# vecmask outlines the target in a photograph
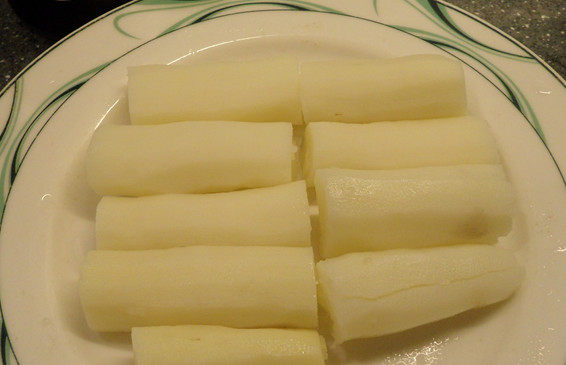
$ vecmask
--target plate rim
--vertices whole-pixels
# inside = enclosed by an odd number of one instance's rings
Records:
[[[434,2],[439,3],[460,13],[489,28],[507,39],[535,58],[538,63],[558,81],[566,88],[566,80],[541,57],[521,42],[499,28],[489,22],[470,12],[445,0],[431,0]],[[58,47],[69,39],[103,19],[121,10],[137,3],[143,2],[145,0],[132,0],[112,9],[105,13],[86,23],[65,36],[44,51],[31,61],[6,84],[0,91],[1,98],[11,86],[22,76],[38,62],[56,48]],[[378,0],[372,0],[375,5]]]
[[[68,40],[78,35],[84,30],[92,26],[96,23],[125,8],[144,1],[145,0],[134,0],[115,8],[79,28],[63,38],[38,56],[13,78],[0,92],[2,98],[11,87],[41,60]],[[563,86],[566,87],[566,83],[562,77],[543,60],[531,50],[513,38],[484,20],[458,7],[441,0],[431,0],[444,5],[459,12],[464,15],[489,28],[509,40],[529,54],[548,72]],[[6,348],[5,343],[9,341],[8,331],[2,319],[1,338],[1,352],[2,362],[6,361]],[[161,37],[163,35],[158,35],[130,49],[124,53],[108,62],[107,66],[138,48]],[[557,162],[545,141],[541,139],[564,181],[564,176]],[[415,35],[396,28],[391,25],[370,19],[359,17],[362,19],[386,26],[415,37]],[[6,206],[9,196],[9,192],[2,206],[2,218],[0,218],[0,230]],[[529,125],[534,128],[525,115],[519,110],[523,115]],[[2,306],[0,306],[0,313],[3,319]],[[104,68],[90,76],[93,77],[99,72],[103,70]],[[179,29],[192,25],[188,24]],[[271,10],[257,10],[260,11],[273,11]],[[484,76],[481,72],[477,71],[480,75]],[[15,354],[14,355],[17,364],[17,358]],[[316,11],[324,13],[324,11]],[[377,1],[373,0],[374,4]],[[351,16],[347,14],[342,15]]]

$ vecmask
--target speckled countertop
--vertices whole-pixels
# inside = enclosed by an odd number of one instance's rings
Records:
[[[462,8],[471,12],[501,29],[524,44],[547,62],[562,76],[566,76],[566,0],[451,0],[450,2]],[[0,89],[22,69],[37,56],[65,34],[48,32],[34,28],[19,19],[6,0],[0,0]]]

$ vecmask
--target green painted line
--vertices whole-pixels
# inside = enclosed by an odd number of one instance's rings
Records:
[[[476,40],[471,41],[452,29],[436,16],[436,12],[430,6],[427,0],[416,0],[417,3],[421,4],[425,10],[423,10],[414,4],[412,0],[402,0],[407,4],[416,10],[422,15],[447,33],[472,46],[480,48],[489,53],[505,58],[530,63],[537,63],[537,60],[532,57],[519,55],[487,47]],[[468,33],[463,32],[460,27],[457,27],[462,33],[466,34]],[[448,14],[448,19],[453,19],[449,16]],[[452,22],[455,26],[456,22]],[[474,38],[468,35],[472,39]]]
[[[429,37],[432,40],[440,40],[452,46],[457,49],[466,50],[468,54],[485,65],[496,75],[502,79],[511,90],[510,91],[513,95],[519,104],[519,110],[524,113],[526,117],[533,126],[543,141],[547,142],[541,125],[533,109],[529,102],[521,91],[508,75],[497,66],[487,59],[472,49],[462,44],[456,43],[453,40],[437,34],[409,27],[394,25],[394,27],[408,32],[412,34],[418,34]],[[426,38],[420,38],[426,40]]]
[[[207,20],[214,19],[225,16],[224,12],[235,8],[239,6],[259,4],[257,5],[265,5],[278,6],[287,9],[291,10],[302,11],[295,8],[299,6],[306,11],[313,12],[320,12],[338,14],[345,15],[337,10],[331,9],[326,7],[318,6],[318,10],[313,8],[309,8],[312,4],[301,1],[274,2],[260,0],[255,3],[243,3],[239,2],[234,5],[225,6],[224,8],[221,7],[215,10],[211,10],[208,14],[206,14],[199,18]],[[189,25],[196,23],[192,22],[186,25]],[[239,14],[242,12],[237,12],[233,14]],[[212,16],[207,16],[211,14],[215,14]]]
[[[61,99],[65,99],[72,95],[72,92],[71,94],[67,92],[60,95],[56,98],[45,108],[40,112],[36,119],[37,120],[47,113],[49,111],[54,108]],[[25,151],[24,153],[19,152],[22,150],[18,150],[15,157],[16,161],[16,170],[19,170],[20,164],[21,166],[22,155],[25,155]],[[29,135],[27,132],[31,130],[31,129],[27,129],[22,138],[18,143],[13,145],[25,144],[25,141]],[[33,125],[33,124],[29,126],[31,127]]]
[[[17,80],[14,86],[14,95],[13,102],[11,107],[10,116],[6,124],[5,129],[6,127],[3,137],[0,141],[0,155],[2,154],[5,144],[9,141],[11,137],[18,119],[21,106],[24,82],[22,77]]]
[[[292,0],[287,2],[291,3],[295,3],[309,6],[313,8],[336,14],[341,14],[345,15],[346,14],[336,9],[320,5],[315,3],[298,0]]]
[[[208,12],[212,12],[220,9],[225,6],[244,6],[257,4],[258,5],[291,6],[299,4],[301,5],[310,7],[313,12],[316,9],[327,12],[331,12],[337,14],[344,14],[344,13],[336,9],[306,1],[298,0],[282,1],[278,2],[262,1],[234,1],[213,0],[209,1],[203,1],[193,4],[174,7],[166,7],[140,10],[119,15],[114,20],[114,26],[120,33],[129,37],[138,38],[126,32],[119,24],[119,23],[124,17],[141,12],[149,12],[181,8],[194,7],[199,5],[212,4],[218,4],[195,12],[171,25],[160,33],[159,36],[165,35],[178,29],[186,25],[192,20]]]
[[[22,95],[23,91],[24,83],[23,77],[16,81],[15,85],[14,96],[14,100],[12,104],[10,117],[7,123],[7,128],[11,128],[6,132],[1,142],[0,151],[0,155],[1,157],[3,147],[6,145],[6,141],[10,140],[12,135],[12,131],[14,130],[14,126],[17,122],[19,116],[22,99]],[[1,176],[5,176],[5,169],[3,166],[0,178],[0,222],[1,222],[3,215],[6,202],[6,197],[10,187],[10,181],[7,185],[4,180]],[[3,162],[5,165],[5,161],[10,158],[8,153]]]
[[[161,11],[172,10],[176,9],[189,8],[203,5],[217,2],[222,0],[200,1],[196,3],[192,3],[174,6],[162,6],[169,4],[177,4],[180,2],[167,2],[169,1],[162,2],[158,0],[154,1],[141,1],[138,5],[159,5],[163,7],[156,7],[158,8],[146,9],[138,10],[124,13],[117,16],[113,19],[113,25],[116,30],[123,35],[127,37],[136,39],[140,39],[140,38],[125,31],[123,27],[120,25],[120,21],[129,16],[142,13]]]
[[[16,137],[16,143],[12,143],[10,150],[11,151],[15,145],[19,144],[21,138],[23,144],[26,138],[25,133],[29,128],[32,123],[45,113],[49,106],[70,88],[89,79],[93,75],[108,65],[111,62],[107,62],[103,64],[95,67],[73,78],[47,97],[33,113],[20,130]],[[2,151],[0,148],[0,154]]]
[[[140,38],[126,31],[120,24],[123,19],[132,15],[142,13],[196,7],[211,4],[218,4],[218,8],[227,5],[249,5],[265,3],[267,1],[239,1],[229,2],[222,0],[204,0],[196,2],[186,3],[179,5],[180,1],[170,0],[161,1],[159,0],[143,0],[138,5],[158,5],[158,7],[133,11],[118,15],[113,20],[113,26],[119,33],[125,36],[136,39]],[[186,17],[170,26],[158,35],[163,35],[169,33],[181,27],[185,24],[199,15],[212,10],[217,10],[213,7],[209,7]],[[299,0],[292,0],[279,2],[282,6],[296,4],[307,5],[314,9],[319,9],[325,11],[343,14],[340,11],[321,5]],[[278,5],[274,1],[272,5]]]

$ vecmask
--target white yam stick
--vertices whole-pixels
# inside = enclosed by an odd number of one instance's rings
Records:
[[[448,245],[466,243],[490,244],[497,242],[498,237],[506,235],[511,229],[514,210],[514,196],[511,185],[506,179],[501,165],[463,165],[458,166],[389,170],[358,170],[324,169],[316,173],[316,191],[319,208],[321,233],[320,252],[323,257],[331,257],[350,252]]]
[[[291,122],[295,124],[302,124],[302,116],[300,107],[298,61],[293,56],[269,59],[234,62],[223,62],[166,66],[162,65],[155,65],[131,67],[128,71],[128,97],[131,123],[136,124],[157,124],[192,120],[233,120],[251,122]]]
[[[302,109],[305,123],[324,121],[362,123],[392,120],[420,119],[450,117],[462,115],[466,113],[466,95],[462,67],[458,61],[437,55],[418,55],[388,59],[369,59],[337,60],[306,62],[301,64],[301,83]]]
[[[467,164],[493,164],[499,162],[499,156],[494,139],[486,122],[477,118],[469,116],[465,117],[431,120],[386,122],[363,124],[351,124],[322,122],[309,124],[305,130],[303,171],[308,185],[312,186],[315,170],[330,167],[368,170],[383,169],[394,169],[427,166]]]
[[[105,125],[95,131],[87,154],[87,179],[92,188],[101,195],[137,196],[170,193],[199,193],[218,192],[275,185],[290,182],[292,161],[296,149],[292,143],[292,127],[290,123],[257,123],[219,122],[185,122],[151,126]]]
[[[129,251],[90,251],[82,267],[79,285],[79,294],[88,325],[94,331],[130,331],[132,327],[191,324],[219,325],[242,328],[253,327],[317,328],[317,305],[312,248],[282,247],[268,247],[192,246],[161,250]]]
[[[310,230],[309,207],[304,180],[278,186],[215,194],[174,194],[140,197],[103,197],[97,208],[96,221],[96,237],[97,249],[131,250],[136,249],[154,249],[193,245],[211,245],[310,246]]]
[[[322,261],[317,264],[320,303],[329,313],[332,320],[332,333],[335,340],[340,343],[351,339],[373,337],[394,333],[452,316],[471,309],[488,305],[506,299],[518,288],[523,276],[523,270],[517,263],[512,253],[492,246],[478,245],[460,245],[456,246],[411,250],[395,250],[376,252],[354,253]]]

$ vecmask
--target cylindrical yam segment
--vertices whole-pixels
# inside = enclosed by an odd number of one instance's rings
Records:
[[[96,331],[130,331],[132,327],[192,324],[220,325],[240,328],[265,327],[317,328],[317,302],[312,248],[303,247],[269,247],[191,246],[161,250],[129,251],[90,251],[82,267],[79,285],[79,295],[89,327]]]
[[[366,124],[351,124],[322,122],[309,124],[305,130],[303,172],[308,184],[312,187],[315,170],[330,167],[366,170],[408,168],[426,166],[470,164],[494,164],[499,162],[499,156],[494,139],[486,122],[474,117],[466,117],[432,120],[385,122]]]
[[[437,55],[418,55],[388,59],[370,59],[338,60],[306,62],[301,64],[301,90],[303,114],[305,123],[320,121],[363,123],[391,120],[421,119],[451,117],[462,115],[466,113],[466,95],[462,67],[458,61]]]
[[[96,221],[96,235],[97,249],[131,250],[138,249],[154,249],[193,245],[282,246],[310,246],[310,230],[309,207],[304,180],[270,187],[215,194],[174,194],[140,197],[103,197],[97,208]]]
[[[238,189],[270,186],[290,182],[292,161],[296,149],[292,143],[292,127],[290,123],[251,123],[214,121],[216,122],[185,122],[151,126],[111,125],[102,126],[95,131],[87,154],[87,178],[91,187],[101,195],[138,196],[171,193],[203,193],[229,191]]]
[[[156,124],[192,120],[233,120],[251,122],[291,122],[295,124],[302,124],[302,118],[299,93],[298,61],[294,56],[269,59],[245,61],[165,66],[157,65],[130,67],[128,71],[128,97],[131,123],[136,124]]]
[[[324,340],[315,330],[295,329],[238,329],[216,326],[188,325],[186,326],[140,327],[132,328],[132,338],[134,357],[137,365],[184,365],[188,363],[196,365],[324,365],[326,356],[326,346]]]
[[[495,243],[499,237],[507,234],[511,230],[514,201],[514,196],[511,185],[506,179],[501,165],[463,165],[455,166],[392,170],[357,170],[323,169],[316,173],[316,191],[319,208],[321,233],[320,252],[323,257],[334,257],[350,252],[383,250],[398,248],[414,248],[469,243],[488,244]]]
[[[331,122],[363,123],[393,120],[440,118],[459,116],[466,113],[466,94],[463,69],[458,61],[438,55],[419,55],[385,59],[368,59],[336,60],[305,62],[301,64],[301,93],[304,119],[305,123],[324,121]]]
[[[373,337],[394,333],[452,316],[470,309],[488,305],[506,299],[518,288],[523,276],[523,270],[517,263],[512,253],[492,246],[478,245],[461,245],[414,250],[393,250],[378,252],[354,253],[322,261],[317,264],[320,303],[328,312],[332,320],[332,335],[340,343],[351,339]]]

